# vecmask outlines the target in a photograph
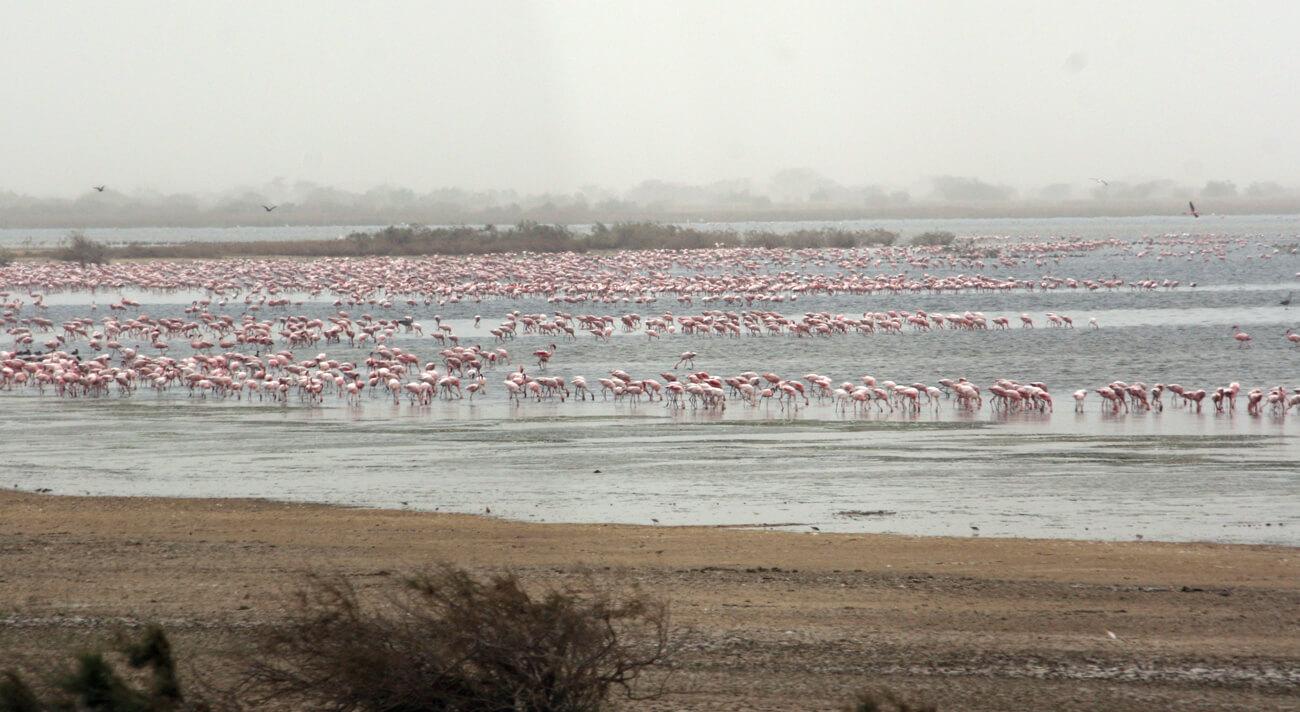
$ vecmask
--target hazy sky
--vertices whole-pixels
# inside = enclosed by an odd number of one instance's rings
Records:
[[[0,0],[0,188],[41,195],[73,195],[100,181],[123,190],[214,191],[281,178],[322,182],[356,190],[387,183],[423,190],[446,186],[566,191],[591,183],[622,189],[647,178],[691,182],[769,175],[786,167],[810,167],[846,184],[884,183],[905,186],[935,174],[976,176],[1021,187],[1100,176],[1114,179],[1171,178],[1194,186],[1214,177],[1300,184],[1300,2],[699,2],[190,2],[75,2]]]

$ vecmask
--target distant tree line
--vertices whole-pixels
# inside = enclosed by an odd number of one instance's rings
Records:
[[[525,195],[509,190],[469,190],[446,188],[422,193],[388,185],[357,193],[308,182],[273,181],[258,187],[201,196],[183,193],[128,193],[110,184],[102,192],[87,185],[83,194],[72,198],[36,197],[0,189],[0,228],[39,227],[369,225],[409,222],[427,224],[514,224],[526,220],[546,223],[585,224],[596,222],[689,222],[695,220],[821,220],[944,217],[1027,217],[1176,214],[1187,199],[1207,200],[1206,211],[1222,213],[1287,213],[1300,211],[1300,190],[1268,181],[1242,184],[1221,178],[1193,186],[1166,179],[1135,181],[1083,178],[1025,191],[972,177],[936,175],[915,192],[881,185],[847,186],[805,168],[781,171],[765,182],[737,180],[698,184],[648,180],[622,192],[590,186],[575,191]]]

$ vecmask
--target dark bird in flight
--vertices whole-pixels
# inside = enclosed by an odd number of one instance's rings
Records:
[[[1195,218],[1199,218],[1199,214],[1195,207],[1193,202],[1189,200],[1188,206],[1189,204],[1189,213]]]
[[[92,186],[95,191],[103,193],[106,188],[106,185],[94,185],[96,186]]]
[[[276,209],[279,205],[262,205],[262,206],[267,213],[271,212]]]

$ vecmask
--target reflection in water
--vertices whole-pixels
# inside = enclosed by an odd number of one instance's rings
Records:
[[[965,535],[975,523],[985,536],[1198,540],[1300,544],[1296,473],[1300,450],[1293,428],[1281,419],[1196,415],[1180,410],[1138,417],[1061,413],[1055,416],[968,414],[943,418],[838,417],[830,406],[811,406],[796,419],[767,418],[735,407],[724,415],[698,411],[670,414],[661,406],[522,407],[436,403],[423,409],[377,402],[349,408],[261,407],[219,402],[174,404],[145,398],[73,402],[36,398],[5,398],[7,436],[0,443],[6,486],[49,487],[63,494],[140,494],[174,496],[250,496],[390,507],[407,500],[415,508],[476,512],[489,505],[500,516],[535,521],[661,521],[666,524],[813,523],[826,530]],[[835,516],[842,511],[885,509],[897,514],[864,519]],[[9,437],[21,422],[23,438]]]

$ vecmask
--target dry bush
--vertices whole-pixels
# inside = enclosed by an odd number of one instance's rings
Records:
[[[937,712],[937,706],[929,703],[911,701],[886,688],[870,688],[859,693],[855,699],[847,708],[847,712]]]
[[[137,642],[121,641],[117,648],[132,671],[123,678],[102,652],[88,652],[78,655],[72,669],[56,675],[36,688],[30,685],[15,671],[7,671],[0,678],[0,712],[52,712],[66,710],[94,710],[98,712],[189,712],[208,709],[204,704],[187,702],[178,683],[169,641],[160,626],[147,626]],[[149,681],[146,685],[139,678],[146,675]]]
[[[632,222],[607,225],[598,222],[594,224],[589,235],[581,238],[581,245],[587,249],[609,250],[682,249],[705,249],[720,246],[736,246],[742,243],[740,235],[733,231],[707,231],[667,224],[648,222]]]
[[[106,246],[87,237],[80,232],[73,231],[69,236],[68,244],[55,253],[56,258],[63,261],[76,262],[84,267],[89,264],[103,264],[109,262],[109,252]]]
[[[40,712],[43,706],[38,696],[18,673],[14,671],[5,671],[0,677],[0,712]]]
[[[917,246],[941,246],[946,247],[952,244],[957,238],[953,233],[945,231],[929,231],[915,236],[911,239],[911,244]]]
[[[732,230],[701,230],[689,227],[648,222],[617,223],[612,225],[596,223],[588,235],[577,234],[564,226],[525,221],[509,227],[465,227],[392,226],[373,232],[351,234],[340,240],[277,240],[234,242],[193,242],[170,244],[127,244],[108,249],[105,256],[132,259],[183,258],[194,259],[236,257],[347,257],[382,256],[469,255],[516,252],[548,253],[599,250],[685,250],[743,246],[754,247],[808,249],[893,245],[898,234],[883,229],[859,230],[817,229],[778,234],[766,231],[743,233]]]
[[[460,569],[442,566],[403,581],[401,587],[385,596],[363,596],[343,577],[313,577],[297,597],[297,607],[288,623],[266,631],[261,649],[238,696],[253,707],[274,704],[340,712],[589,712],[605,709],[612,692],[620,691],[633,698],[658,695],[663,687],[646,684],[642,674],[665,663],[673,650],[666,603],[640,595],[616,596],[596,589],[583,594],[552,590],[539,595],[530,594],[514,575],[502,574],[480,579]]]

